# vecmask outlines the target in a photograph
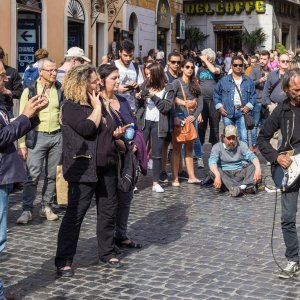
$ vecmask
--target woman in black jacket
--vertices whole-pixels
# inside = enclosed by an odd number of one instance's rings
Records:
[[[141,98],[137,102],[137,110],[136,115],[138,127],[143,133],[146,144],[151,139],[151,153],[153,161],[153,167],[152,171],[153,175],[153,184],[152,191],[157,192],[164,192],[164,189],[158,184],[161,170],[162,149],[164,140],[170,130],[171,130],[169,113],[173,106],[174,93],[172,84],[167,84],[167,79],[164,71],[161,65],[155,62],[148,66],[147,67],[148,77],[142,87]]]
[[[66,100],[62,108],[63,159],[63,169],[64,177],[68,182],[68,206],[59,231],[57,251],[55,261],[58,276],[67,277],[73,276],[72,263],[76,250],[81,224],[94,194],[96,198],[97,212],[97,228],[98,250],[100,261],[113,268],[117,268],[122,266],[115,253],[114,232],[116,221],[117,195],[117,170],[118,158],[115,140],[121,137],[124,131],[116,126],[114,120],[101,103],[97,94],[99,90],[99,77],[95,68],[89,65],[84,65],[72,69],[65,75],[63,89]]]

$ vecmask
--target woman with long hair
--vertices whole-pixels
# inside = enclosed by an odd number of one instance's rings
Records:
[[[96,69],[89,65],[84,65],[73,68],[64,76],[63,89],[66,100],[62,107],[62,114],[63,156],[63,174],[68,183],[68,205],[58,233],[58,242],[55,263],[57,270],[57,275],[61,277],[69,277],[73,275],[72,263],[76,250],[82,221],[91,203],[94,193],[96,197],[98,254],[100,261],[110,267],[115,268],[123,266],[115,253],[114,234],[116,222],[117,194],[117,172],[118,156],[115,141],[121,137],[124,130],[116,125],[113,119],[99,100],[99,77]]]
[[[193,123],[197,120],[201,113],[203,106],[203,100],[200,91],[200,87],[195,77],[195,63],[193,59],[188,58],[183,61],[181,65],[182,76],[174,81],[173,82],[175,97],[175,115],[174,126],[181,126],[183,121]],[[184,153],[186,166],[189,177],[188,183],[200,183],[200,180],[195,175],[194,170],[193,157],[194,141],[191,141],[184,144]],[[173,179],[172,186],[180,186],[178,175],[179,165],[181,157],[182,143],[178,143],[173,133],[172,144],[173,144],[172,163],[172,171]]]
[[[124,133],[124,139],[133,145],[133,150],[136,154],[140,162],[142,173],[146,175],[147,168],[146,153],[146,149],[142,134],[137,131],[136,122],[127,99],[117,94],[120,82],[120,78],[118,69],[115,65],[105,64],[98,68],[100,79],[101,96],[105,105],[113,117],[117,125],[121,127],[132,124]],[[131,203],[133,196],[133,191],[125,192],[119,190],[117,191],[118,199],[118,203],[116,217],[116,221],[115,242],[117,246],[131,248],[142,248],[141,244],[135,242],[128,237],[127,232],[127,226]]]
[[[147,143],[151,138],[151,154],[153,162],[152,174],[153,178],[153,184],[152,191],[157,192],[164,192],[164,189],[158,184],[161,170],[162,149],[164,140],[171,128],[170,123],[169,113],[173,105],[174,95],[173,86],[167,83],[167,80],[163,68],[160,64],[155,62],[148,66],[147,65],[146,74],[147,78],[141,89],[141,97],[137,102],[137,110],[136,115],[138,127],[143,132],[145,143]]]

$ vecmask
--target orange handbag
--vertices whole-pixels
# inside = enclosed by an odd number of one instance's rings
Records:
[[[197,132],[193,123],[187,121],[187,118],[184,119],[184,124],[179,126],[174,125],[174,134],[175,138],[178,143],[185,143],[196,140],[197,138]],[[181,82],[179,81],[184,99],[185,103],[187,104],[186,96]],[[189,115],[189,109],[186,104],[186,108]]]

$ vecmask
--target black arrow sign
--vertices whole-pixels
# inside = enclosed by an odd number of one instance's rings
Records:
[[[21,36],[24,40],[25,41],[27,42],[28,41],[27,38],[31,38],[33,36],[25,33],[28,33],[28,31],[24,31]]]

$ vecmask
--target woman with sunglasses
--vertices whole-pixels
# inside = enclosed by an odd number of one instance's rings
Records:
[[[162,66],[158,63],[155,62],[146,68],[146,74],[147,78],[145,82],[142,86],[141,98],[137,102],[137,110],[136,115],[138,127],[143,133],[144,139],[146,144],[151,138],[151,154],[153,162],[152,174],[153,178],[153,184],[152,191],[160,193],[165,190],[158,184],[161,170],[162,147],[163,147],[164,140],[170,130],[170,127],[168,113],[172,108],[173,104],[174,94],[173,88],[171,84],[167,84],[167,80]]]
[[[193,59],[188,58],[183,61],[181,65],[182,76],[173,82],[173,86],[175,95],[175,115],[174,126],[181,126],[181,122],[184,121],[194,123],[198,118],[202,110],[203,104],[203,100],[200,91],[200,87],[195,77],[195,63]],[[194,184],[200,183],[200,180],[195,175],[194,170],[193,157],[194,141],[190,141],[184,145],[185,159],[187,170],[189,176],[188,183]],[[172,165],[173,180],[172,185],[176,187],[180,186],[178,175],[179,165],[181,157],[182,143],[178,143],[174,135],[173,134],[172,144],[173,142]],[[186,107],[186,106],[188,107],[188,112]],[[183,99],[186,98],[186,101]]]

